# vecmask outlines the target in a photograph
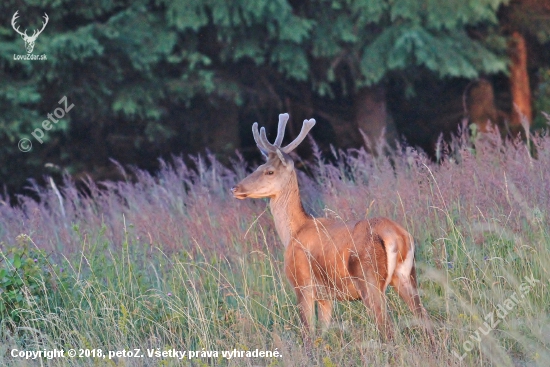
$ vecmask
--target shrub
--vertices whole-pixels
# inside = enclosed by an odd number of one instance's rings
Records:
[[[27,235],[21,235],[17,237],[18,245],[10,247],[4,251],[0,249],[0,315],[2,319],[7,317],[17,324],[21,319],[21,314],[27,310],[37,308],[50,298],[54,296],[58,287],[58,272],[57,265],[51,264],[45,251],[31,247],[32,241]]]

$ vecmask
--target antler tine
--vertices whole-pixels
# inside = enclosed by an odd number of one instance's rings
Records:
[[[12,18],[12,25],[15,29],[15,26],[17,18],[19,18],[18,11],[18,9],[14,14]]]
[[[48,15],[45,13],[46,14],[42,17],[44,18],[45,22],[43,22],[43,25],[41,30],[37,32],[37,36],[41,33],[42,33],[48,23],[49,19]]]
[[[16,29],[16,21],[18,17],[19,19],[18,11],[16,11],[12,18],[12,23],[11,21],[12,27],[18,34],[22,35],[26,35],[26,29],[24,33],[20,31],[19,32],[19,27],[18,25]]]
[[[267,157],[270,150],[266,148],[263,143],[260,137],[260,135],[258,131],[258,124],[259,123],[255,122],[252,127],[252,130],[255,142],[262,154]]]
[[[284,137],[286,125],[289,118],[289,113],[279,114],[279,120],[278,125],[277,136],[273,145],[276,147],[280,148]]]
[[[280,149],[285,153],[287,153],[287,154],[291,152],[304,140],[308,133],[311,129],[316,123],[315,119],[311,118],[313,119],[305,120],[304,120],[302,128],[298,136],[290,143],[285,147]]]
[[[265,148],[270,152],[274,152],[279,148],[269,142],[266,135],[266,131],[265,127],[261,127],[260,130],[260,138]]]

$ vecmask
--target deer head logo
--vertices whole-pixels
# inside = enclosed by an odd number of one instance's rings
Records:
[[[13,28],[17,33],[21,35],[25,43],[25,47],[28,54],[32,53],[37,37],[42,33],[47,24],[49,19],[46,13],[43,17],[45,21],[44,20],[42,28],[38,31],[34,30],[31,36],[27,35],[27,30],[24,32],[19,31],[19,26],[16,27],[16,20],[19,16],[17,10],[13,16],[11,24]]]

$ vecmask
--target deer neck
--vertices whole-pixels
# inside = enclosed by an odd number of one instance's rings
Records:
[[[294,171],[285,189],[277,195],[271,198],[270,203],[271,210],[273,215],[276,229],[281,240],[285,248],[287,247],[290,241],[309,218],[305,212],[302,205],[299,190],[296,173]]]

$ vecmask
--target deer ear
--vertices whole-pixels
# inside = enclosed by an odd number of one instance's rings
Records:
[[[283,154],[280,149],[277,148],[276,151],[277,156],[278,156],[282,163],[285,167],[289,164],[288,163],[284,157]]]

